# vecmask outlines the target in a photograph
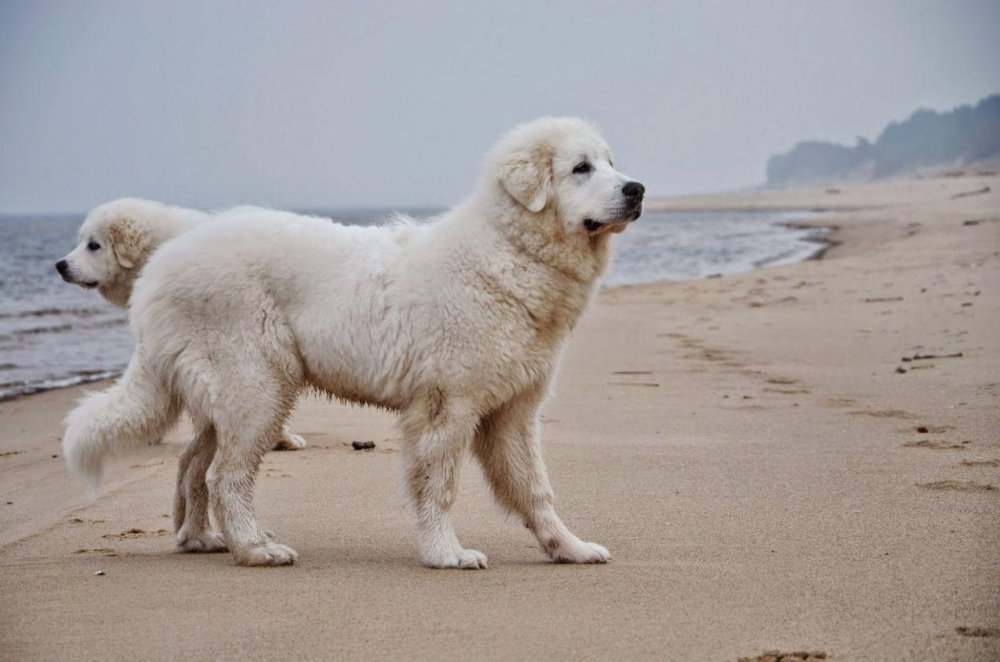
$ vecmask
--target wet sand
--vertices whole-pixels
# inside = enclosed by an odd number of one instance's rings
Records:
[[[650,207],[682,209],[794,208],[839,210],[821,222],[838,227],[824,259],[715,279],[619,288],[602,293],[575,333],[544,422],[546,456],[561,515],[582,538],[605,544],[615,557],[606,567],[548,564],[528,533],[493,506],[476,468],[467,462],[455,510],[460,539],[490,556],[486,572],[434,571],[419,565],[394,455],[400,443],[391,415],[304,397],[291,425],[312,444],[306,451],[268,454],[258,483],[257,504],[263,523],[302,555],[293,568],[236,568],[228,555],[174,554],[169,517],[175,461],[188,430],[179,428],[165,443],[114,461],[95,504],[65,469],[58,443],[62,418],[83,389],[73,387],[0,404],[0,659],[337,658],[500,659],[525,658],[737,660],[771,651],[824,653],[831,659],[998,659],[1000,640],[1000,177],[967,175],[825,189],[721,195],[653,201]],[[355,452],[349,443],[369,440],[377,449]]]

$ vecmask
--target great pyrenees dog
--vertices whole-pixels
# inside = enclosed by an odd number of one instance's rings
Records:
[[[577,538],[557,515],[541,451],[539,417],[564,346],[609,262],[609,236],[641,216],[644,186],[617,171],[609,147],[594,126],[579,119],[544,118],[516,127],[498,141],[486,160],[484,175],[473,194],[450,211],[424,225],[402,220],[386,227],[346,227],[315,218],[263,211],[203,224],[166,244],[154,255],[134,288],[131,313],[137,349],[123,377],[106,391],[88,396],[68,415],[63,447],[69,466],[97,484],[107,455],[160,434],[186,407],[199,433],[180,458],[175,513],[176,540],[183,550],[202,551],[230,550],[239,565],[294,564],[298,553],[278,542],[259,524],[253,508],[253,484],[263,452],[279,432],[299,391],[306,386],[344,400],[399,411],[406,482],[416,517],[418,549],[423,563],[434,568],[486,568],[486,555],[459,543],[450,518],[459,467],[467,448],[477,458],[497,500],[524,523],[553,561],[602,564],[611,558],[604,546]],[[222,534],[209,529],[209,507]]]
[[[127,307],[135,281],[152,254],[164,243],[204,222],[229,214],[239,214],[249,209],[245,208],[214,214],[188,208],[164,205],[154,201],[136,198],[122,198],[97,206],[87,216],[78,232],[79,244],[54,266],[64,281],[89,289],[96,289],[106,300],[120,307]],[[304,438],[284,428],[274,448],[284,450],[298,450],[308,445]]]
[[[96,289],[106,300],[120,307],[126,307],[136,279],[153,252],[166,242],[208,220],[215,215],[193,209],[166,205],[153,201],[136,198],[120,198],[96,207],[88,214],[78,232],[78,245],[68,254],[56,263],[56,269],[65,281],[89,289]]]

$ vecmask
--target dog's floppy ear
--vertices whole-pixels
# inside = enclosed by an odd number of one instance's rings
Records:
[[[546,207],[552,195],[552,177],[551,158],[546,149],[534,148],[513,153],[500,162],[498,177],[502,186],[516,201],[533,213],[537,213]]]
[[[118,262],[123,268],[130,269],[135,267],[142,257],[146,244],[146,238],[137,225],[132,219],[125,217],[116,219],[109,224],[108,229],[112,249]]]

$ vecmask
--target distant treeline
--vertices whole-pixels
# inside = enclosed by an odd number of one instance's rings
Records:
[[[862,138],[852,147],[821,141],[803,141],[786,153],[772,156],[767,162],[767,181],[771,186],[797,183],[882,178],[932,165],[968,163],[1000,156],[1000,94],[985,97],[975,106],[964,105],[943,113],[925,109],[917,110],[906,121],[889,123],[874,143]]]

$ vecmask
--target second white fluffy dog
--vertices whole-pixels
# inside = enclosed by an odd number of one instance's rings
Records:
[[[227,546],[241,565],[293,564],[297,552],[271,538],[260,525],[253,510],[253,483],[262,454],[280,429],[300,389],[310,386],[343,399],[399,411],[407,482],[416,515],[418,546],[423,563],[437,568],[486,568],[486,555],[461,545],[449,518],[462,454],[471,447],[500,503],[520,518],[552,560],[598,564],[611,558],[605,547],[575,537],[558,516],[541,454],[539,415],[567,337],[586,306],[609,258],[608,237],[640,216],[644,187],[615,170],[610,150],[594,127],[580,120],[545,118],[516,128],[499,141],[487,159],[484,176],[472,197],[425,226],[404,222],[381,228],[344,227],[319,219],[263,210],[204,224],[168,243],[155,255],[136,284],[132,302],[136,352],[119,383],[85,399],[68,417],[63,449],[70,466],[97,482],[108,453],[152,438],[171,425],[183,405],[199,432],[180,460],[175,521],[178,543],[187,550],[215,551]],[[221,536],[209,529],[209,506],[221,528]]]
[[[64,281],[89,289],[94,289],[110,302],[121,307],[127,307],[136,280],[153,253],[165,243],[207,221],[215,220],[229,214],[237,215],[251,208],[243,208],[215,214],[188,208],[166,205],[153,201],[137,198],[120,198],[98,206],[89,213],[78,231],[78,245],[54,266]],[[286,426],[273,447],[283,450],[298,450],[308,445],[304,438],[289,431]]]

